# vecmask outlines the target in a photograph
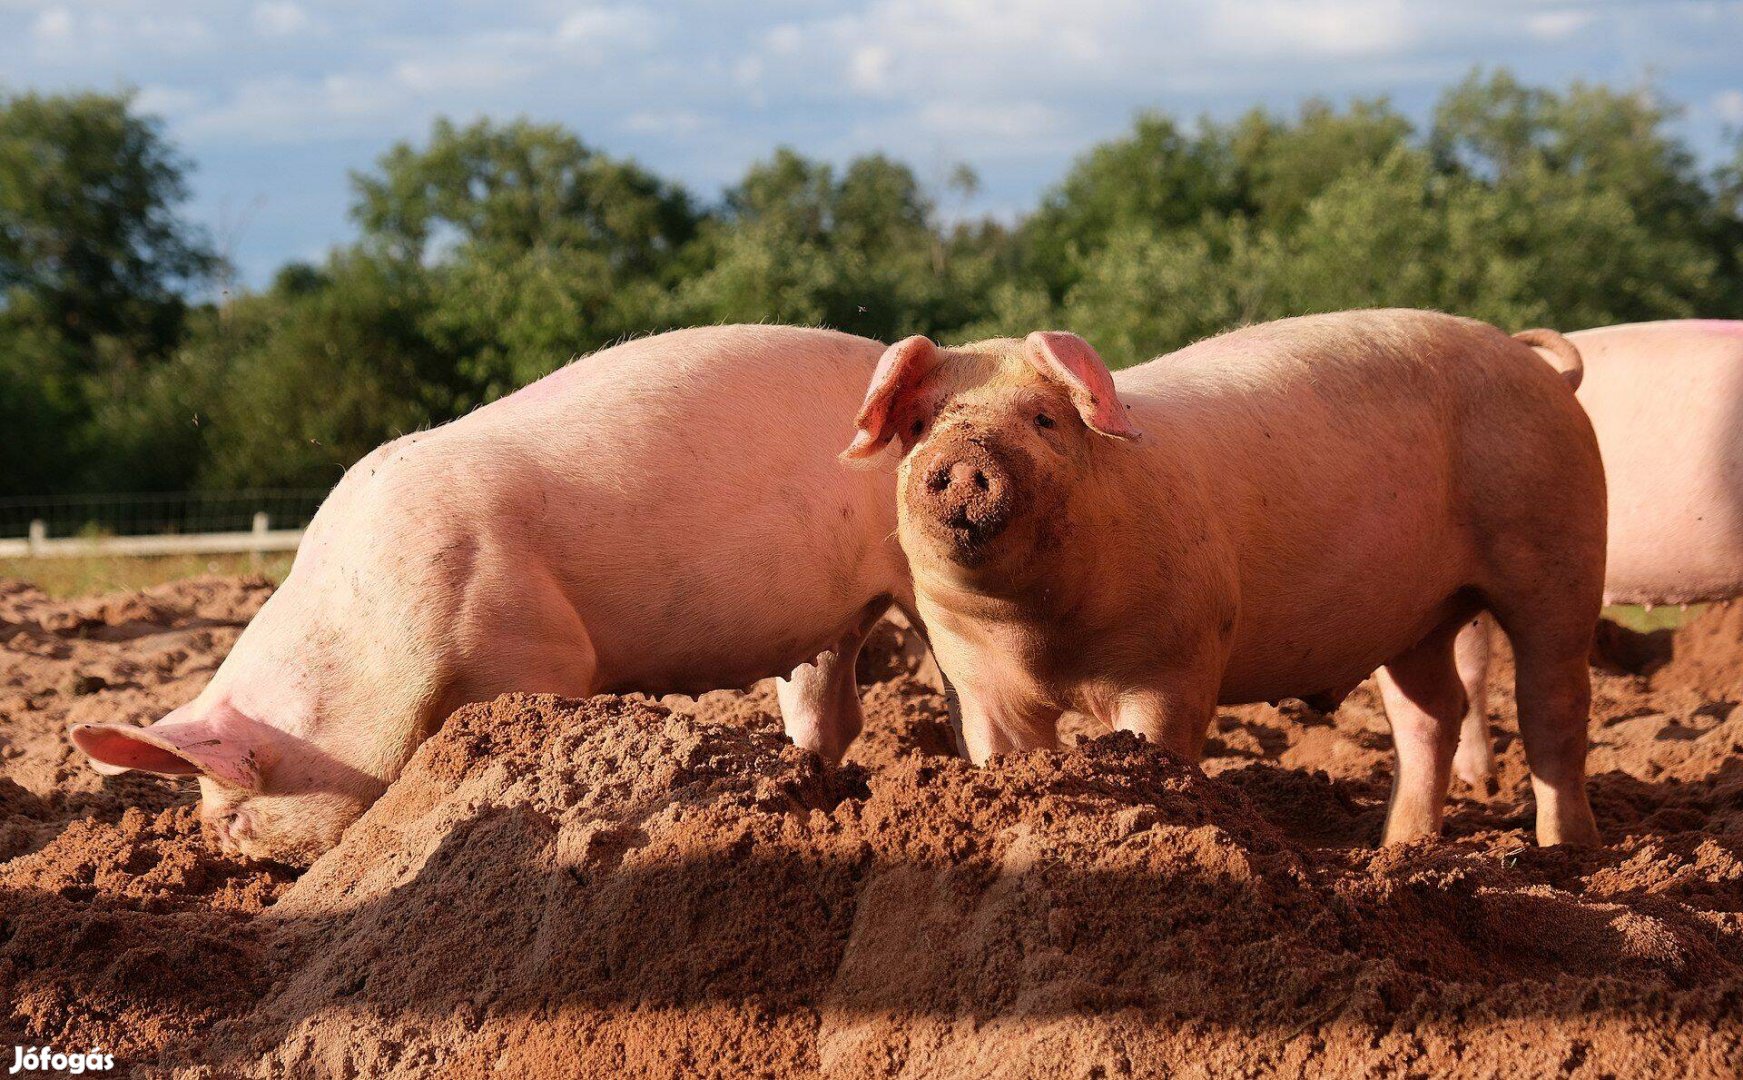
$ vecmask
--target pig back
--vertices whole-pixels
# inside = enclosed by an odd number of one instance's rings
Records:
[[[451,470],[449,483],[485,489],[478,499],[503,534],[504,566],[546,566],[579,615],[598,657],[600,690],[657,687],[680,692],[735,686],[791,670],[832,642],[874,596],[900,590],[907,574],[894,533],[894,476],[888,471],[848,469],[835,456],[850,441],[859,400],[883,347],[878,342],[834,332],[785,327],[708,327],[659,335],[593,354],[431,435],[430,455],[447,455],[467,468]]]
[[[1482,579],[1482,548],[1510,512],[1496,493],[1514,488],[1514,503],[1565,498],[1564,465],[1583,478],[1574,487],[1602,485],[1590,431],[1571,394],[1553,368],[1491,326],[1430,312],[1363,311],[1285,320],[1235,331],[1116,374],[1116,384],[1151,441],[1157,469],[1196,477],[1200,513],[1226,536],[1239,569],[1240,606],[1223,700],[1264,700],[1357,681],[1420,638],[1452,609],[1451,597]],[[1504,431],[1521,453],[1500,461],[1495,442]],[[1546,505],[1523,512],[1547,517]]]

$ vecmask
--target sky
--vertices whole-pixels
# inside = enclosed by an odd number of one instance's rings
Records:
[[[1256,105],[1287,111],[1312,94],[1336,100],[1383,95],[1420,122],[1440,91],[1477,67],[1506,66],[1530,83],[1560,87],[1576,79],[1651,90],[1685,108],[1676,128],[1706,163],[1722,161],[1743,121],[1743,0],[1417,0],[816,0],[678,0],[668,3],[562,3],[543,0],[0,0],[0,91],[133,90],[194,166],[188,215],[206,227],[249,285],[262,285],[286,260],[317,260],[352,236],[348,171],[368,168],[394,141],[424,139],[434,118],[525,117],[564,124],[597,149],[635,160],[711,199],[779,145],[836,162],[874,150],[905,160],[942,193],[953,165],[972,165],[983,183],[973,200],[940,194],[945,214],[1013,216],[1032,206],[1089,146],[1122,133],[1143,108],[1227,120]]]

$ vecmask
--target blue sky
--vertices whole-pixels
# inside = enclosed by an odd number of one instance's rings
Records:
[[[522,116],[564,123],[600,149],[632,157],[710,197],[779,144],[835,161],[872,149],[894,153],[939,185],[955,162],[972,164],[984,182],[978,198],[946,212],[1014,214],[1029,206],[1089,145],[1123,131],[1139,108],[1228,118],[1256,104],[1288,109],[1305,96],[1388,95],[1414,117],[1424,118],[1438,91],[1479,65],[1506,65],[1529,81],[1559,86],[1575,79],[1651,88],[1687,109],[1679,130],[1709,163],[1728,155],[1726,132],[1743,128],[1743,0],[1398,2],[1394,0],[923,0],[612,3],[263,0],[0,0],[0,89],[134,88],[196,167],[189,213],[209,229],[253,285],[288,259],[316,259],[351,236],[347,169],[366,168],[393,140],[423,137],[433,117]]]

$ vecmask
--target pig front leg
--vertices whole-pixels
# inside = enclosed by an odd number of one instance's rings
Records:
[[[863,728],[863,714],[859,700],[854,668],[862,641],[845,640],[821,654],[814,662],[800,666],[787,677],[777,680],[777,694],[786,734],[795,745],[815,752],[832,762],[838,762]]]
[[[1119,695],[1103,719],[1116,730],[1132,732],[1159,746],[1195,763],[1199,760],[1204,742],[1214,715],[1221,674],[1217,672],[1190,671],[1177,674],[1151,687],[1129,690]]]
[[[858,624],[812,662],[798,667],[788,677],[777,680],[777,694],[786,734],[795,745],[813,751],[832,762],[839,762],[863,728],[864,719],[856,682],[856,660],[867,636],[888,607],[888,600],[869,605]]]
[[[985,693],[968,686],[958,686],[961,717],[960,748],[974,765],[983,765],[996,754],[1041,749],[1054,749],[1058,746],[1057,726],[1062,710],[1034,700],[997,692]]]

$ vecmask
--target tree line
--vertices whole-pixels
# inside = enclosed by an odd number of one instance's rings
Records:
[[[762,321],[825,325],[886,340],[921,332],[948,341],[1062,326],[1084,334],[1116,365],[1130,364],[1240,323],[1358,306],[1421,306],[1468,314],[1513,330],[1683,317],[1743,317],[1743,140],[1728,165],[1705,169],[1672,130],[1675,110],[1650,94],[1578,84],[1560,90],[1527,85],[1505,72],[1476,73],[1446,91],[1422,128],[1385,101],[1307,102],[1290,116],[1255,110],[1228,124],[1143,112],[1125,135],[1087,151],[1032,211],[1015,222],[946,219],[939,200],[973,192],[974,174],[959,169],[944,191],[929,190],[906,164],[875,153],[835,166],[782,148],[712,203],[553,124],[439,120],[421,145],[400,143],[352,179],[355,238],[318,264],[290,263],[262,290],[220,293],[225,267],[210,238],[182,215],[189,164],[127,96],[21,94],[0,98],[0,496],[330,485],[344,466],[387,438],[459,416],[585,353],[630,336],[701,323]]]

